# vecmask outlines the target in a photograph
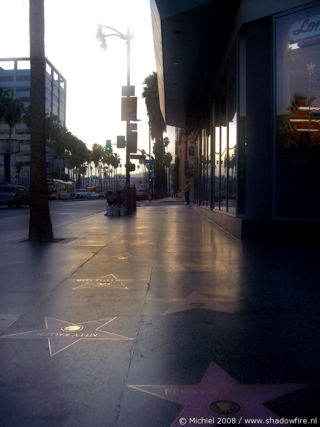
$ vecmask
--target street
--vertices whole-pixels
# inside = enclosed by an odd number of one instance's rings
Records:
[[[105,199],[99,199],[97,200],[83,200],[50,201],[49,205],[54,234],[59,236],[59,227],[71,223],[76,223],[89,216],[106,210],[106,203]],[[29,211],[29,207],[24,207],[20,209],[13,208],[9,209],[5,206],[0,206],[0,244],[6,242],[10,241],[27,239],[28,233]]]
[[[0,407],[0,427],[165,427],[203,423],[239,424],[264,425],[297,417],[312,425],[319,414],[319,319],[318,253],[310,248],[242,242],[228,235],[208,220],[197,206],[171,200],[141,203],[136,212],[126,217],[105,217],[105,200],[54,202],[50,204],[56,241],[50,244],[26,242],[28,209],[0,209],[1,232],[0,333],[1,402]]]

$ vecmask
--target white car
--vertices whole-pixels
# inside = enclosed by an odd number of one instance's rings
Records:
[[[95,192],[89,191],[91,192],[87,192],[87,198],[91,199],[94,198],[98,198],[99,196],[99,194]]]
[[[88,194],[86,189],[77,189],[75,193],[75,198],[78,199],[82,199],[87,198],[87,194]]]

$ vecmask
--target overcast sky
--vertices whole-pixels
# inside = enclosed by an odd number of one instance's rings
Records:
[[[67,128],[90,147],[96,142],[104,146],[106,138],[116,142],[116,135],[125,135],[125,122],[120,121],[121,86],[126,84],[126,43],[118,37],[107,37],[107,50],[101,49],[96,38],[98,24],[113,27],[125,35],[128,27],[133,35],[131,42],[131,85],[135,85],[138,98],[138,118],[147,121],[145,103],[141,95],[143,88],[143,82],[146,76],[156,70],[153,45],[150,5],[149,0],[45,0],[45,55],[67,80],[67,111],[66,122]],[[0,14],[1,18],[0,33],[0,57],[29,57],[29,0],[0,0]],[[141,121],[138,125],[138,148],[148,149],[148,125]],[[124,150],[116,150],[123,155]]]

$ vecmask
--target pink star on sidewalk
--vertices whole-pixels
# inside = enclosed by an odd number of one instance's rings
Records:
[[[223,312],[228,313],[235,313],[236,311],[234,307],[230,307],[228,304],[239,300],[242,298],[210,298],[199,293],[194,291],[185,298],[161,299],[157,299],[155,300],[168,303],[173,304],[173,307],[164,312],[163,315],[184,311],[196,309],[203,309]]]
[[[178,404],[184,407],[172,424],[172,427],[180,426],[182,421],[182,425],[194,425],[188,421],[195,418],[235,418],[238,425],[245,419],[257,419],[278,418],[275,414],[264,406],[264,403],[280,397],[306,386],[302,384],[240,384],[231,377],[217,365],[212,362],[201,381],[199,385],[129,385],[129,387]]]

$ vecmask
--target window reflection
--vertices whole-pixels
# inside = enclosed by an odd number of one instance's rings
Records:
[[[228,211],[235,214],[236,212],[236,193],[237,171],[236,164],[237,166],[236,155],[237,133],[236,131],[237,127],[237,117],[236,112],[231,122],[229,122],[229,161],[228,168],[229,166],[228,175]]]
[[[227,169],[228,165],[227,152],[227,127],[225,126],[221,126],[221,197],[221,210],[226,210],[227,185]]]
[[[276,107],[277,121],[276,169],[276,215],[288,217],[320,217],[320,194],[319,189],[320,167],[320,40],[320,7],[314,7],[287,16],[283,16],[276,19],[276,53],[277,91],[276,95],[277,103]]]
[[[215,127],[215,179],[214,198],[215,206],[216,208],[220,208],[220,181],[221,167],[220,156],[220,127],[216,126],[218,127]]]

